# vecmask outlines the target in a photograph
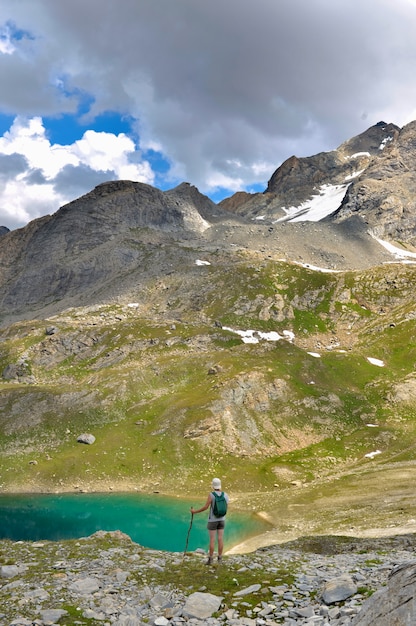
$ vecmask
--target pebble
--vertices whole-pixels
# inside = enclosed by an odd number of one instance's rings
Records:
[[[258,583],[234,591],[224,590],[224,594],[212,595],[206,585],[202,590],[190,589],[188,593],[170,587],[154,586],[146,581],[152,571],[162,571],[166,565],[183,563],[183,555],[147,549],[134,543],[124,533],[99,531],[91,537],[78,541],[76,550],[64,543],[45,542],[44,549],[49,551],[50,561],[39,555],[39,544],[17,541],[15,554],[19,554],[20,560],[0,567],[0,626],[52,626],[68,615],[68,607],[76,607],[75,624],[93,623],[110,626],[227,626],[348,626],[358,614],[368,594],[382,588],[394,566],[412,561],[414,538],[396,538],[394,543],[382,543],[362,549],[348,550],[338,554],[315,554],[287,544],[270,546],[249,554],[225,556],[221,567],[232,567],[234,573],[260,570]],[[95,551],[89,548],[88,541],[110,537],[109,547]],[[291,572],[294,581],[287,585],[279,579],[279,571],[283,566]],[[205,552],[199,550],[186,557],[200,560],[201,568],[207,568]],[[251,594],[257,598],[255,606],[245,600]],[[265,570],[270,580],[263,581]],[[36,576],[29,574],[36,569]]]

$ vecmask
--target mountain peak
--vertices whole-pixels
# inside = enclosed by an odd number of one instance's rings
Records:
[[[333,150],[306,157],[291,156],[274,172],[264,193],[250,194],[240,191],[217,205],[186,181],[165,192],[144,183],[123,180],[103,182],[85,195],[62,207],[55,214],[31,221],[26,227],[0,236],[0,314],[7,315],[9,311],[20,314],[65,302],[65,306],[72,306],[130,288],[131,276],[147,272],[150,281],[158,273],[181,267],[185,246],[201,255],[214,251],[231,256],[237,251],[273,259],[305,260],[313,266],[323,260],[330,268],[359,269],[383,262],[391,257],[376,239],[416,249],[416,215],[414,201],[416,185],[416,121],[400,129],[393,124],[378,123]],[[175,261],[167,263],[167,248]]]

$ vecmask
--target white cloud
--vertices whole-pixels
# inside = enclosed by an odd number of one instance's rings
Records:
[[[56,211],[60,204],[65,204],[64,198],[55,192],[53,185],[28,185],[16,179],[14,180],[9,180],[0,192],[0,222],[9,224],[13,227],[19,227],[24,225],[36,217],[42,216]]]
[[[51,144],[47,137],[40,117],[29,119],[16,118],[11,128],[0,139],[0,155],[12,157],[20,156],[27,165],[23,171],[18,168],[8,176],[0,190],[0,222],[16,228],[39,216],[54,212],[65,203],[90,190],[95,176],[95,184],[111,179],[127,179],[153,184],[154,174],[148,162],[131,163],[129,159],[133,155],[137,155],[137,150],[133,141],[124,134],[114,135],[109,133],[90,131],[85,132],[82,138],[70,145]],[[90,174],[82,180],[82,169]],[[76,178],[76,183],[71,178]]]
[[[14,53],[15,47],[11,40],[11,35],[9,27],[8,28],[7,24],[0,28],[0,54],[6,54],[10,55]]]

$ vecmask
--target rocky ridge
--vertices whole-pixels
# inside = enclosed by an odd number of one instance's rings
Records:
[[[371,541],[324,537],[268,547],[247,555],[225,556],[222,565],[205,566],[206,556],[203,550],[185,554],[163,552],[143,548],[118,531],[110,533],[100,531],[91,537],[69,542],[24,542],[0,544],[0,550],[8,553],[8,564],[0,566],[0,623],[6,626],[48,626],[55,624],[102,624],[106,626],[180,626],[184,624],[219,626],[300,626],[334,626],[412,624],[415,617],[414,608],[408,605],[409,594],[414,593],[415,584],[409,581],[416,568],[414,557],[415,536],[411,535]],[[403,575],[408,577],[403,592]]]
[[[412,122],[401,129],[395,125],[380,122],[363,133],[341,144],[336,150],[302,158],[291,156],[273,173],[264,194],[237,194],[221,202],[220,206],[241,215],[274,223],[283,221],[302,220],[301,207],[306,206],[314,198],[325,193],[331,188],[339,190],[339,201],[334,203],[332,212],[323,221],[337,224],[347,221],[354,215],[359,216],[368,232],[381,239],[405,242],[415,247],[415,195],[416,183],[415,168],[416,122]]]
[[[400,129],[396,125],[380,122],[363,133],[345,142],[335,150],[304,158],[290,157],[273,174],[263,194],[238,193],[217,205],[187,182],[165,192],[145,184],[128,181],[117,181],[101,184],[84,196],[64,206],[53,215],[35,220],[23,228],[10,232],[2,228],[0,241],[0,319],[11,321],[11,311],[15,319],[48,314],[70,307],[107,301],[127,295],[139,280],[153,280],[171,266],[174,271],[182,271],[182,254],[191,250],[196,254],[213,254],[219,251],[227,255],[252,254],[258,259],[284,259],[343,271],[362,269],[393,260],[394,256],[374,240],[378,237],[414,253],[416,219],[415,203],[416,121]],[[318,221],[308,221],[308,202],[335,190],[331,213]],[[167,250],[174,256],[168,260]]]

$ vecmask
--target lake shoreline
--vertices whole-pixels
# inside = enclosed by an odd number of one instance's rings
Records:
[[[112,531],[119,530],[127,535],[135,542],[148,548],[159,550],[182,551],[190,522],[193,518],[193,528],[188,549],[193,550],[199,548],[206,549],[208,541],[206,528],[207,512],[191,517],[190,506],[196,500],[183,494],[167,495],[159,493],[127,492],[90,492],[83,493],[70,491],[60,492],[21,491],[0,493],[0,537],[14,541],[24,540],[31,541],[74,539],[91,535],[97,531]],[[239,510],[236,506],[229,514],[225,539],[225,549],[228,550],[263,533],[272,527],[257,512]]]
[[[255,492],[231,491],[231,510],[256,516],[269,525],[265,530],[248,537],[245,541],[238,542],[229,549],[234,553],[251,552],[259,548],[280,544],[303,537],[334,536],[383,538],[399,534],[416,533],[416,507],[411,480],[404,470],[409,468],[400,463],[386,468],[381,472],[379,466],[368,468],[359,475],[355,474],[339,483],[337,475],[330,481],[326,480],[302,485],[282,485],[274,490]],[[1,489],[3,494],[100,494],[104,495],[123,494],[164,497],[182,501],[190,506],[200,506],[205,502],[207,491],[206,486],[193,485],[191,489],[182,486],[180,492],[162,489],[162,483],[137,484],[129,480],[113,482],[105,481],[82,481],[68,485],[42,485],[33,480],[24,485],[11,483]],[[372,480],[377,472],[376,483]]]

